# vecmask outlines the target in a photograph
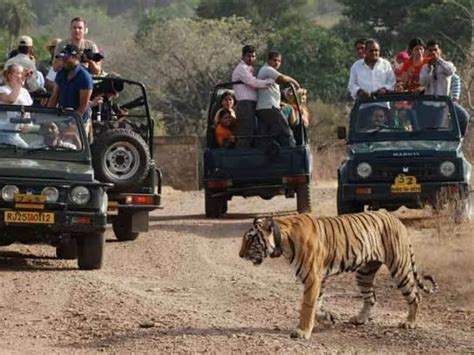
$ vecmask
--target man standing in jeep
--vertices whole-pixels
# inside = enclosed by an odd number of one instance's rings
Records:
[[[73,45],[66,45],[62,51],[58,54],[63,60],[63,67],[56,76],[53,92],[48,103],[48,107],[56,107],[57,104],[64,108],[72,108],[80,113],[88,135],[91,127],[91,109],[89,105],[89,101],[92,93],[93,85],[92,77],[84,67],[80,63],[80,53],[78,48]]]
[[[62,41],[57,44],[55,50],[55,58],[53,62],[53,68],[57,73],[63,66],[61,59],[56,57],[66,45],[75,45],[81,52],[88,51],[95,53],[99,53],[98,46],[92,41],[85,38],[85,36],[88,32],[88,29],[86,20],[80,17],[76,17],[71,20],[70,31],[70,38]],[[86,56],[82,56],[81,59],[82,64],[92,73],[101,73],[101,61],[95,61],[91,60]]]
[[[262,80],[255,79],[253,65],[256,59],[256,48],[250,45],[245,45],[242,49],[242,59],[232,73],[232,82],[240,81],[244,84],[237,84],[233,86],[237,102],[236,111],[237,121],[235,131],[235,136],[251,136],[254,134],[255,126],[256,106],[257,100],[257,93],[256,89],[270,87],[274,81],[270,79]],[[247,147],[251,145],[252,139],[247,138],[236,141],[236,145],[240,147]]]
[[[282,60],[282,56],[280,52],[273,50],[268,53],[267,62],[259,71],[257,78],[262,80],[267,79],[271,79],[275,82],[268,88],[258,89],[257,114],[261,128],[262,134],[267,135],[276,136],[277,141],[283,146],[295,146],[295,140],[287,119],[283,115],[280,108],[281,96],[280,88],[279,84],[283,84],[288,83],[294,85],[298,90],[300,87],[299,83],[291,77],[283,74],[278,71],[281,65]]]

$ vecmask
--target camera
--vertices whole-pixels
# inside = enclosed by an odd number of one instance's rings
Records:
[[[91,49],[85,49],[83,52],[82,61],[90,60],[96,62],[98,62],[105,58],[104,57],[103,55],[97,52],[93,52],[93,50]]]
[[[124,85],[123,81],[121,81],[115,78],[109,78],[105,77],[95,83],[94,82],[94,86],[93,91],[95,96],[100,95],[106,93],[118,93],[120,92],[124,89]]]

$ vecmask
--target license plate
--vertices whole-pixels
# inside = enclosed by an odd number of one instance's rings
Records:
[[[4,216],[4,222],[7,223],[33,224],[54,224],[55,217],[54,213],[44,212],[36,212],[14,211],[5,211]]]
[[[15,202],[24,203],[44,203],[46,200],[46,196],[44,195],[21,194],[20,194],[16,194],[15,197]]]
[[[417,193],[421,192],[421,185],[417,183],[417,180],[415,176],[406,175],[402,174],[399,174],[395,179],[393,184],[391,186],[391,192],[394,193]]]

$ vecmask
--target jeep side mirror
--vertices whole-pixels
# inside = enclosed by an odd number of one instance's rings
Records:
[[[346,132],[346,127],[342,126],[338,126],[340,127],[337,127],[337,135],[338,139],[346,139],[347,135]]]

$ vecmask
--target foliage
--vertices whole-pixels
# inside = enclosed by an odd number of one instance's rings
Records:
[[[309,97],[317,97],[327,101],[337,102],[345,95],[347,84],[350,55],[347,45],[339,38],[328,30],[315,26],[309,26],[305,22],[297,25],[284,28],[270,38],[268,47],[279,50],[283,55],[283,61],[282,72],[296,78],[308,91]]]
[[[317,144],[318,149],[322,149],[332,144],[336,137],[336,128],[339,126],[348,126],[349,119],[350,107],[344,104],[334,104],[326,103],[320,100],[318,100],[309,102],[307,106],[310,113],[308,132],[308,136],[312,144]]]
[[[250,20],[255,24],[260,26],[272,23],[277,26],[283,26],[288,24],[297,22],[307,17],[307,12],[304,10],[308,3],[308,0],[261,0],[257,1],[251,0],[228,0],[224,1],[218,0],[201,0],[196,10],[196,14],[203,18],[218,18],[234,16],[239,16]]]
[[[10,39],[9,49],[13,49],[14,40],[24,33],[21,32],[28,30],[36,18],[35,14],[31,8],[31,4],[29,0],[0,0],[0,13],[2,14],[0,18],[0,27],[4,29],[9,33]]]
[[[196,20],[179,18],[157,23],[150,31],[141,33],[137,38],[137,42],[145,53],[146,57],[154,60],[147,61],[148,68],[147,72],[148,76],[146,81],[156,86],[158,82],[161,89],[154,92],[157,97],[157,107],[163,114],[164,121],[169,134],[203,134],[205,123],[204,119],[210,92],[216,83],[229,80],[231,71],[239,59],[242,45],[249,43],[262,43],[261,39],[256,35],[249,21],[238,18],[232,17],[227,19],[217,20]]]
[[[426,40],[435,37],[441,40],[443,49],[453,61],[459,64],[467,59],[465,49],[470,47],[472,29],[470,11],[470,0],[400,0],[396,2],[389,0],[361,0],[357,1],[347,0],[336,0],[345,6],[343,13],[349,19],[338,26],[337,31],[343,36],[353,39],[361,36],[377,38],[386,52],[390,56],[406,47],[410,39],[416,37],[421,37]]]

